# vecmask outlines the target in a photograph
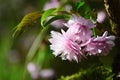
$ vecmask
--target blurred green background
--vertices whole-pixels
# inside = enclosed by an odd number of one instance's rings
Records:
[[[39,27],[41,26],[36,25],[32,28],[33,30],[32,32],[32,29],[29,33],[27,32],[18,38],[17,39],[13,39],[12,36],[13,32],[13,28],[20,22],[24,15],[30,12],[41,10],[45,2],[45,0],[9,0],[11,1],[5,0],[0,0],[0,80],[22,80],[24,68],[25,58],[26,55],[30,46],[38,33],[40,28]]]
[[[9,0],[11,1],[5,0],[0,0],[0,80],[31,80],[35,79],[32,77],[35,76],[28,71],[27,72],[27,67],[29,63],[24,62],[26,61],[26,56],[32,44],[36,37],[39,33],[41,28],[40,25],[40,23],[38,21],[36,24],[23,34],[17,38],[16,39],[12,38],[13,30],[16,25],[20,22],[24,15],[30,12],[37,11],[42,11],[44,5],[47,1],[51,1],[49,0]],[[61,75],[69,75],[78,72],[80,67],[84,66],[83,65],[82,63],[76,63],[72,62],[72,63],[67,61],[63,61],[59,58],[57,56],[57,58],[52,55],[50,49],[49,51],[49,46],[45,46],[49,44],[47,41],[48,40],[44,40],[42,44],[41,43],[40,48],[32,61],[29,62],[32,63],[28,66],[32,66],[31,65],[34,67],[36,66],[38,67],[38,71],[41,71],[41,75],[44,69],[50,71],[54,73],[53,78],[52,77],[51,80],[53,79],[60,78]],[[104,6],[100,4],[103,4],[102,0],[91,0],[87,1],[91,6],[98,9],[102,9],[103,7]],[[91,59],[90,60],[86,60],[85,63],[90,61]],[[97,62],[97,58],[95,61]],[[101,6],[98,6],[99,4]],[[43,78],[39,79],[41,80]],[[48,79],[49,80],[50,80],[50,78]],[[94,2],[94,6],[93,4]],[[98,5],[96,5],[97,3]],[[36,78],[35,80],[37,80]]]

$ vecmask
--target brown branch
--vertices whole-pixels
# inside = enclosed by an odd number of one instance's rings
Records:
[[[116,48],[115,52],[113,53],[116,54],[116,57],[114,57],[114,61],[112,65],[112,72],[115,73],[114,77],[112,78],[116,80],[117,78],[117,76],[120,71],[120,61],[119,63],[120,59],[120,50],[119,52],[120,46],[120,0],[104,0],[104,4],[109,17],[110,23],[112,28],[112,32],[117,36],[117,39],[115,41],[116,45],[115,49]]]
[[[112,29],[113,33],[119,37],[120,37],[120,0],[104,0],[104,2],[105,8],[108,14],[110,22]]]

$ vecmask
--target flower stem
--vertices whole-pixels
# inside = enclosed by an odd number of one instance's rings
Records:
[[[28,62],[32,61],[32,59],[33,59],[35,55],[37,50],[38,50],[39,46],[44,38],[48,30],[49,26],[47,26],[43,28],[34,41],[29,51],[28,52],[27,56],[26,57],[25,63],[25,67],[23,75],[23,80],[25,80],[26,76],[26,71],[27,73],[26,67]]]

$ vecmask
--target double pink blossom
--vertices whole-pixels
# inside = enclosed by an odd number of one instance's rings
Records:
[[[80,41],[84,42],[90,38],[91,38],[92,34],[93,35],[91,30],[90,29],[95,27],[95,26],[92,20],[87,20],[82,17],[79,17],[73,14],[71,19],[66,23],[64,25],[68,27],[67,33],[69,37],[70,35],[71,37],[75,36],[75,38],[73,38],[79,42],[82,42]]]
[[[78,62],[81,61],[82,56],[83,57],[85,58],[86,56],[86,52],[89,55],[107,55],[110,50],[111,50],[114,45],[115,45],[113,41],[115,38],[115,36],[107,36],[107,31],[102,35],[104,36],[94,37],[93,36],[93,32],[92,34],[91,28],[94,28],[95,26],[92,20],[89,20],[82,17],[79,17],[75,15],[73,15],[71,19],[66,23],[64,25],[68,27],[67,31],[61,30],[61,33],[55,31],[51,31],[51,38],[49,40],[51,44],[50,47],[54,52],[53,53],[54,55],[59,56],[64,60],[66,60],[73,61],[73,60]]]
[[[50,47],[54,52],[52,53],[56,56],[60,55],[64,61],[65,60],[67,59],[71,61],[73,60],[78,62],[79,60],[80,62],[81,57],[85,55],[81,52],[81,48],[78,43],[77,44],[74,40],[70,39],[69,40],[69,36],[68,38],[66,34],[63,30],[61,30],[62,34],[58,32],[54,31],[51,31],[52,38],[48,40],[52,43],[50,46]]]
[[[108,32],[107,31],[105,32],[104,33],[102,36],[97,36],[99,37],[95,38],[94,37],[88,40],[84,45],[85,46],[87,47],[85,48],[89,55],[107,55],[114,45],[115,45],[113,41],[115,38],[115,36],[107,36]]]

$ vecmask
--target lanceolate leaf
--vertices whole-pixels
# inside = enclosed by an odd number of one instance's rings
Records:
[[[57,15],[53,17],[47,22],[46,22],[44,26],[47,26],[54,21],[60,19],[68,20],[70,17],[69,15]]]
[[[12,36],[13,37],[15,37],[19,35],[25,31],[26,29],[27,28],[37,21],[42,15],[40,12],[34,12],[30,13],[24,16],[20,23],[15,27],[15,31]]]
[[[51,8],[53,9],[46,10],[43,14],[41,18],[41,25],[43,26],[45,25],[43,25],[45,20],[56,11],[56,8]]]
[[[77,3],[77,10],[85,4],[85,2],[81,0]]]

